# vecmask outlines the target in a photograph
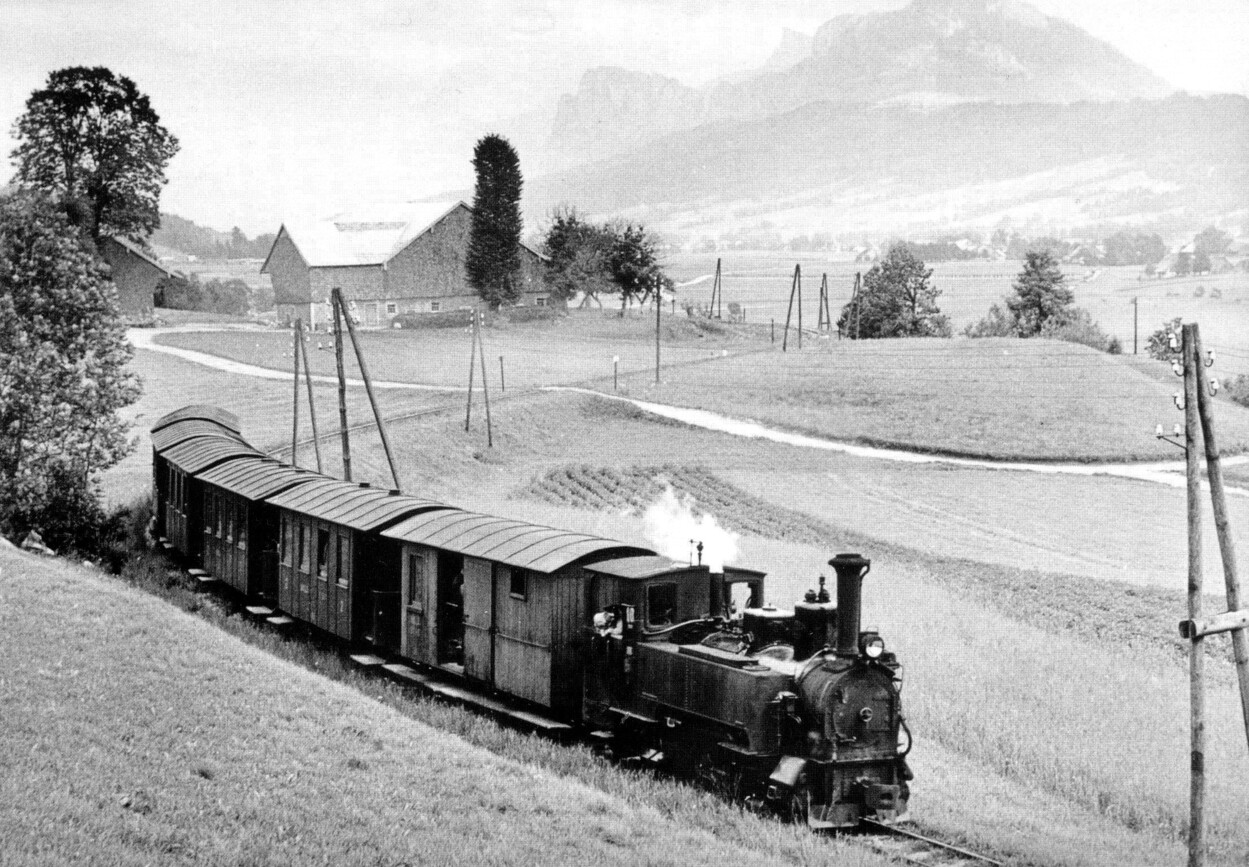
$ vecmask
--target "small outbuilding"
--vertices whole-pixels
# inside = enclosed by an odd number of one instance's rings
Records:
[[[468,248],[472,209],[463,203],[415,203],[340,214],[325,220],[283,222],[260,272],[270,275],[279,319],[299,319],[311,328],[326,328],[330,321],[329,300],[331,289],[339,286],[363,327],[389,327],[399,314],[440,314],[480,305],[481,299],[468,282],[464,266]],[[552,302],[543,271],[543,256],[522,243],[519,279],[521,286],[520,306],[544,307]]]
[[[123,315],[135,318],[145,318],[152,316],[157,285],[162,279],[169,278],[183,279],[183,275],[166,267],[150,254],[137,245],[123,238],[110,237],[102,240],[100,246],[100,255],[110,267],[112,279],[118,290],[119,305]]]

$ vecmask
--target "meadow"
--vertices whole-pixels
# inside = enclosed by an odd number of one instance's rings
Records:
[[[423,395],[425,413],[390,425],[408,491],[491,512],[652,545],[638,511],[666,478],[739,535],[739,562],[769,571],[770,598],[784,605],[810,586],[827,557],[839,550],[860,550],[875,560],[866,590],[866,622],[881,628],[906,665],[905,701],[916,738],[913,814],[919,825],[1007,856],[1011,863],[1044,865],[1159,864],[1182,861],[1186,815],[1187,691],[1182,649],[1173,625],[1183,614],[1183,491],[1138,481],[1081,476],[1050,476],[947,466],[911,467],[727,436],[657,419],[626,405],[588,396],[518,390],[494,406],[494,448],[487,447],[479,409],[469,432],[463,431],[463,397]],[[141,412],[150,419],[194,396],[241,411],[245,435],[257,442],[289,437],[289,383],[251,381],[141,351],[137,362],[150,380]],[[1210,642],[1210,836],[1215,863],[1240,863],[1249,846],[1245,809],[1237,781],[1249,774],[1225,641]],[[667,376],[690,378],[741,364],[734,387],[770,371],[780,355],[731,352],[727,358],[669,369]],[[1163,410],[1171,412],[1166,372],[1094,354],[1089,356],[1146,393],[1155,387]],[[375,437],[363,431],[353,439],[357,477],[385,482],[385,464]],[[1206,532],[1207,586],[1213,611],[1221,589],[1212,532]],[[769,394],[780,405],[788,384],[778,379],[755,395],[739,390],[734,413]],[[1245,501],[1232,498],[1233,520],[1240,548],[1247,544]],[[661,789],[628,796],[662,813],[672,798]],[[996,392],[1003,416],[1020,411],[1023,396]],[[1218,404],[1222,443],[1236,428],[1227,404]],[[577,771],[602,789],[615,791],[614,776]],[[630,394],[654,397],[653,387],[627,381]],[[1085,382],[1091,375],[1083,368],[1067,382]],[[710,379],[690,391],[715,392]],[[1048,399],[1061,408],[1061,388]],[[884,382],[905,382],[902,371]]]

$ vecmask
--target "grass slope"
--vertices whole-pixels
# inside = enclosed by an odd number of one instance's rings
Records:
[[[494,754],[408,717],[390,685],[365,685],[371,696],[272,657],[158,600],[84,569],[8,550],[0,552],[0,703],[5,709],[5,748],[0,757],[0,850],[5,864],[290,864],[721,864],[746,857],[751,863],[877,865],[880,859],[844,845],[830,845],[781,824],[746,816],[730,806],[676,785],[613,771],[583,752],[512,735],[495,739],[529,758],[555,751],[572,772],[609,779],[606,788]],[[451,717],[467,729],[498,728],[458,711]]]

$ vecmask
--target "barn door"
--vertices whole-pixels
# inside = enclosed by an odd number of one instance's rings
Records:
[[[464,607],[464,671],[467,676],[489,683],[493,681],[493,649],[494,627],[493,592],[493,571],[490,562],[466,557],[464,563],[463,603]]]

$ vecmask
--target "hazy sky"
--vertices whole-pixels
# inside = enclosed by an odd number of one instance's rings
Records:
[[[760,65],[779,42],[783,26],[810,33],[835,14],[901,8],[907,0],[429,0],[417,3],[394,0],[200,0],[0,0],[0,117],[10,127],[30,93],[57,67],[103,64],[134,79],[183,145],[170,170],[161,208],[218,228],[239,225],[250,234],[275,230],[284,216],[322,215],[354,202],[421,197],[472,185],[471,150],[474,140],[496,129],[522,136],[593,65],[614,65],[667,74],[693,84]],[[1034,0],[1041,11],[1071,20],[1182,89],[1249,94],[1249,0]]]

